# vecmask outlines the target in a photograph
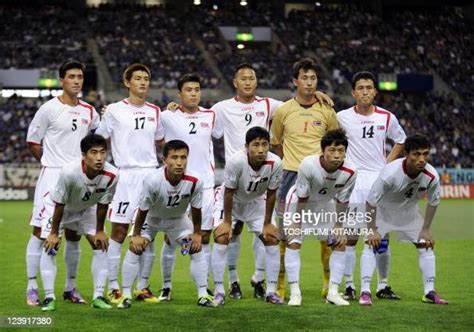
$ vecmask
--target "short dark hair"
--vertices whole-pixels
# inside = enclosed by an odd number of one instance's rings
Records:
[[[189,147],[184,141],[180,140],[172,140],[165,143],[165,144],[163,148],[163,156],[166,158],[171,150],[177,150],[186,149],[188,154],[189,154]]]
[[[188,73],[181,76],[178,81],[178,89],[180,92],[182,88],[185,83],[190,82],[194,82],[199,83],[199,84],[201,88],[202,83],[202,79],[200,75],[196,73]]]
[[[304,58],[294,63],[293,68],[293,78],[297,79],[299,74],[300,70],[303,70],[305,73],[309,70],[314,70],[317,75],[318,73],[318,67],[316,63],[313,59],[309,58]]]
[[[59,77],[63,79],[65,76],[67,71],[71,69],[80,69],[84,75],[85,73],[85,65],[79,61],[78,61],[74,59],[69,59],[65,61],[64,61],[59,68],[58,73],[59,71]]]
[[[404,147],[405,153],[409,153],[414,150],[421,149],[430,149],[431,145],[430,141],[429,141],[428,137],[422,134],[415,134],[410,136],[405,140]]]
[[[126,81],[130,81],[132,77],[134,72],[139,71],[143,71],[147,73],[150,79],[151,79],[151,72],[149,68],[145,65],[140,63],[136,63],[132,64],[126,68],[123,74],[123,80]]]
[[[97,134],[89,134],[83,138],[80,143],[81,152],[83,153],[87,153],[92,147],[97,146],[102,146],[106,151],[107,149],[107,143],[106,139],[102,136]]]
[[[256,72],[255,68],[249,63],[242,63],[235,67],[234,72],[234,77],[236,77],[239,70],[244,69],[250,69]]]
[[[331,130],[326,133],[322,138],[320,143],[322,151],[327,147],[332,145],[333,143],[337,146],[342,144],[347,150],[348,144],[348,140],[345,131],[342,129],[334,129],[336,130]]]
[[[251,143],[254,139],[261,138],[270,141],[270,136],[269,132],[265,128],[256,126],[249,129],[246,134],[246,143],[247,145]]]
[[[354,91],[357,82],[362,79],[372,80],[375,88],[377,83],[375,75],[373,73],[366,71],[360,71],[362,72],[357,72],[357,73],[353,75],[351,83],[352,84],[352,88]]]

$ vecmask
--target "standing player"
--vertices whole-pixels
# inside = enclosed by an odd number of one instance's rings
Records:
[[[108,238],[104,231],[104,223],[109,204],[112,200],[117,184],[117,169],[105,161],[106,160],[107,142],[101,135],[90,134],[81,141],[82,160],[76,160],[65,165],[60,174],[55,189],[46,195],[44,202],[42,226],[42,238],[46,238],[44,245],[45,249],[41,259],[40,267],[45,293],[45,299],[42,309],[44,311],[55,311],[55,301],[54,286],[56,274],[56,265],[55,252],[60,244],[59,231],[63,226],[65,231],[71,232],[80,238],[83,233],[89,242],[93,250],[92,269],[94,288],[92,307],[103,309],[113,308],[107,302],[103,295],[107,278],[107,256]]]
[[[119,169],[120,175],[116,193],[109,212],[109,218],[112,223],[112,232],[108,251],[109,285],[109,299],[116,304],[120,301],[121,295],[118,280],[121,246],[127,234],[128,229],[138,205],[138,201],[143,181],[158,165],[155,142],[163,140],[163,130],[160,117],[160,108],[144,100],[150,84],[151,74],[149,68],[142,64],[135,63],[129,66],[124,72],[123,81],[129,92],[129,97],[119,102],[109,105],[104,117],[100,123],[97,133],[111,139],[113,157],[115,164]],[[148,287],[148,280],[140,278],[137,287],[137,297],[148,302],[158,302],[157,298],[153,296]],[[153,241],[148,252],[142,256],[141,267],[144,275],[148,275],[152,268],[154,258]]]
[[[345,244],[347,240],[343,233],[342,214],[346,211],[351,193],[355,184],[356,172],[352,164],[344,160],[348,142],[343,130],[339,129],[327,132],[321,140],[322,155],[314,155],[304,158],[299,167],[295,185],[291,187],[287,195],[284,224],[287,237],[287,247],[285,255],[285,267],[291,294],[288,306],[300,306],[302,299],[299,284],[299,276],[301,264],[300,251],[303,240],[304,226],[301,218],[303,209],[308,209],[311,213],[311,217],[317,214],[316,219],[308,220],[308,226],[318,227],[314,231],[320,232],[322,237],[329,237],[323,232],[329,232],[334,227],[335,238],[330,236],[332,251],[329,262],[330,270],[330,283],[326,302],[338,305],[350,305],[339,294],[338,287],[343,277],[345,262]],[[337,213],[336,218],[331,218],[335,210]],[[321,220],[319,225],[313,222]],[[298,215],[298,220],[293,216]],[[335,207],[333,198],[336,200]]]
[[[234,97],[215,104],[212,108],[216,113],[217,119],[217,125],[224,136],[225,154],[226,160],[230,159],[233,154],[242,150],[245,145],[245,136],[248,129],[256,126],[264,128],[268,130],[275,111],[283,102],[267,97],[260,97],[256,95],[257,81],[257,77],[255,69],[249,63],[243,63],[236,67],[234,71],[233,85],[236,89],[237,95]],[[243,225],[241,221],[237,221],[228,248],[228,258],[229,280],[231,285],[230,296],[239,300],[242,296],[237,270],[237,263],[240,250],[240,236]],[[257,298],[263,298],[265,294],[264,284],[265,250],[263,242],[255,235],[253,241],[253,246],[255,257],[255,272],[251,280],[251,284],[254,288],[254,296]],[[323,93],[315,91],[315,98],[322,103],[325,102],[332,105],[332,101],[328,96]]]
[[[77,98],[83,87],[85,65],[75,60],[67,60],[59,67],[59,76],[63,91],[61,95],[50,100],[41,106],[35,115],[28,129],[27,140],[28,148],[36,159],[41,162],[42,168],[36,186],[32,216],[29,224],[33,226],[33,233],[28,243],[26,251],[26,261],[28,281],[27,290],[27,305],[40,305],[36,278],[42,252],[41,225],[43,201],[45,194],[56,185],[62,166],[80,157],[80,141],[92,130],[98,127],[99,116],[92,106]],[[64,256],[66,264],[66,285],[63,297],[73,303],[85,303],[76,288],[75,280],[77,272],[80,253],[79,239],[68,231],[65,232],[66,242]]]
[[[157,233],[163,230],[170,241],[185,246],[190,244],[190,255],[191,261],[190,265],[191,275],[198,290],[198,306],[213,307],[212,297],[207,294],[207,272],[206,263],[201,250],[201,211],[203,183],[197,178],[189,174],[186,169],[189,150],[187,144],[179,140],[171,140],[164,145],[163,154],[165,166],[150,173],[144,183],[138,206],[138,210],[129,249],[124,260],[124,272],[129,264],[131,268],[129,274],[124,273],[123,284],[124,296],[118,307],[123,308],[131,308],[131,287],[136,276],[133,272],[139,264],[139,257],[154,240]],[[188,205],[191,205],[192,223],[188,217]]]
[[[273,210],[275,205],[276,194],[281,178],[281,160],[275,155],[269,151],[269,132],[261,127],[254,127],[248,130],[246,137],[245,151],[238,152],[228,159],[225,168],[225,190],[219,197],[216,206],[215,218],[219,222],[214,231],[214,244],[212,252],[212,262],[215,287],[215,296],[214,301],[216,305],[223,305],[225,301],[225,293],[223,282],[228,245],[232,235],[232,231],[236,220],[240,220],[247,224],[249,230],[255,234],[265,245],[265,257],[267,278],[266,301],[273,304],[283,304],[282,299],[277,296],[276,289],[279,267],[278,244],[278,232],[276,227],[271,224]]]
[[[283,173],[282,182],[278,194],[279,203],[277,209],[280,231],[280,254],[281,260],[278,290],[280,296],[284,298],[284,253],[286,245],[282,228],[282,218],[286,197],[290,187],[295,183],[299,166],[302,160],[307,156],[321,153],[320,142],[326,132],[339,127],[334,110],[330,106],[319,103],[315,95],[317,83],[317,65],[313,60],[306,58],[295,63],[293,67],[293,83],[296,88],[296,96],[279,107],[274,114],[271,130],[272,134],[271,142],[275,151],[283,160]],[[330,250],[325,241],[321,241],[321,258],[324,272],[323,276],[324,280],[322,295],[326,298],[329,281],[329,262]]]
[[[216,132],[216,116],[214,111],[199,107],[201,92],[201,77],[196,74],[185,74],[179,79],[178,90],[180,101],[180,107],[174,112],[162,112],[162,123],[164,130],[164,138],[165,142],[178,139],[184,141],[190,148],[187,164],[187,168],[191,173],[200,174],[200,179],[203,183],[202,208],[202,223],[201,227],[202,243],[202,253],[209,268],[210,262],[210,247],[209,242],[212,229],[212,216],[214,205],[214,158],[212,136],[217,137],[222,135]],[[161,263],[163,282],[161,293],[159,297],[160,300],[171,300],[171,278],[175,261],[177,244],[165,238],[161,254]]]
[[[387,164],[381,171],[368,194],[367,203],[367,210],[369,214],[370,228],[374,234],[368,236],[361,258],[361,295],[359,301],[360,305],[372,305],[370,287],[371,279],[376,263],[374,250],[380,245],[381,237],[391,231],[397,231],[400,239],[412,242],[419,251],[419,265],[424,286],[424,295],[421,302],[439,304],[449,304],[435,292],[434,284],[435,280],[435,269],[434,242],[430,233],[430,228],[440,200],[440,185],[439,176],[434,168],[429,163],[430,142],[426,136],[417,134],[407,138],[404,147],[406,157]],[[426,195],[428,200],[424,220],[419,211],[418,201]]]
[[[385,164],[394,160],[401,154],[406,136],[394,114],[380,107],[373,104],[377,91],[375,87],[376,83],[375,76],[369,72],[357,72],[352,79],[352,95],[356,101],[356,105],[350,108],[337,113],[337,117],[341,127],[346,131],[349,142],[347,154],[347,159],[354,163],[358,169],[359,174],[350,201],[351,210],[361,213],[365,212],[365,201],[372,185]],[[379,274],[379,280],[376,294],[378,298],[384,298],[396,300],[400,299],[391,289],[388,285],[388,276],[390,261],[390,247],[386,251],[376,255]],[[355,265],[355,247],[358,239],[351,236],[346,247],[346,268],[345,272],[346,282],[345,298],[355,301],[356,295],[355,286],[353,280],[353,272]],[[387,158],[386,156],[385,147],[387,138],[391,139],[396,143]]]

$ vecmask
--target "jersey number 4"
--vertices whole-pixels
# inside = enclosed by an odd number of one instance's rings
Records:
[[[414,188],[410,188],[404,195],[405,197],[409,199],[410,198],[414,195],[413,194]]]
[[[373,125],[369,127],[363,127],[363,133],[362,138],[373,138],[374,132],[374,127]]]

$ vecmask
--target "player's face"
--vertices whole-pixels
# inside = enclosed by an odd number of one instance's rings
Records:
[[[240,97],[249,98],[254,97],[257,85],[257,79],[255,71],[249,68],[242,68],[237,72],[233,81],[233,86],[237,89],[237,93]]]
[[[197,82],[188,82],[184,83],[180,92],[179,91],[179,96],[181,100],[181,104],[185,107],[189,109],[190,108],[195,108],[199,106],[201,95],[201,88],[199,83]]]
[[[429,149],[417,149],[410,151],[407,155],[407,165],[410,169],[419,171],[420,172],[425,168],[427,163],[428,163],[430,158]]]
[[[305,71],[302,69],[300,69],[297,79],[293,79],[293,82],[296,88],[299,95],[304,96],[308,98],[314,96],[316,91],[317,81],[317,76],[315,71],[311,69]]]
[[[129,93],[132,95],[143,97],[145,96],[149,88],[150,82],[150,78],[147,72],[145,71],[134,71],[130,80],[130,81],[125,80],[124,82],[125,86],[129,89]]]
[[[186,149],[180,149],[178,150],[169,150],[167,157],[164,158],[164,161],[170,174],[176,176],[183,176],[186,169],[188,152]]]
[[[269,141],[263,138],[257,138],[253,140],[246,146],[248,153],[249,161],[254,162],[261,163],[265,161],[269,150]]]
[[[356,101],[357,105],[365,106],[369,106],[373,104],[374,99],[378,91],[375,89],[374,82],[370,79],[361,79],[356,82],[354,91],[352,89],[352,95]]]
[[[101,170],[104,168],[104,164],[106,159],[106,149],[102,146],[94,146],[88,150],[83,156],[83,158],[85,162],[87,168],[92,170],[96,172]]]
[[[64,78],[60,78],[60,82],[64,90],[67,94],[76,96],[81,92],[84,80],[84,76],[82,70],[80,69],[70,69],[66,71]]]
[[[337,145],[333,143],[329,146],[325,147],[323,154],[325,165],[330,169],[335,170],[342,165],[343,162],[345,157],[346,149],[344,145]]]

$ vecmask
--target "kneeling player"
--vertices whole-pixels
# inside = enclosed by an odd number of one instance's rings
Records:
[[[171,140],[164,145],[163,150],[165,166],[153,172],[150,177],[144,181],[141,195],[139,201],[139,205],[129,249],[126,254],[123,266],[123,297],[117,308],[131,308],[131,287],[137,275],[139,262],[139,255],[150,249],[149,245],[155,238],[158,232],[163,231],[170,241],[178,244],[191,243],[189,252],[191,260],[190,267],[191,275],[198,289],[198,306],[214,307],[213,298],[207,294],[207,264],[201,249],[201,211],[203,186],[201,181],[197,178],[186,173],[187,159],[189,152],[188,144],[180,140]],[[187,208],[191,205],[192,222],[188,219]]]
[[[215,297],[214,301],[216,305],[223,305],[225,301],[225,292],[223,283],[225,266],[226,266],[228,245],[232,235],[232,230],[238,220],[246,223],[250,231],[257,235],[264,242],[266,255],[265,257],[267,278],[266,301],[273,304],[283,304],[282,299],[276,295],[276,286],[280,262],[279,253],[277,228],[270,223],[275,203],[277,190],[281,179],[282,165],[280,158],[269,151],[269,133],[266,129],[259,127],[253,127],[246,132],[246,150],[234,154],[225,166],[225,185],[224,193],[218,199],[216,206],[215,219],[218,224],[214,231],[214,242],[211,261],[215,286]]]
[[[434,291],[435,273],[435,257],[433,252],[434,242],[429,230],[437,208],[440,202],[440,186],[439,177],[435,170],[428,162],[429,158],[430,144],[428,138],[422,135],[415,135],[406,139],[404,148],[406,157],[392,162],[386,165],[372,187],[367,199],[367,211],[371,212],[368,216],[370,222],[369,229],[374,234],[369,234],[361,259],[361,295],[359,301],[361,305],[372,305],[370,288],[371,278],[376,264],[374,251],[380,244],[381,238],[391,231],[397,231],[400,239],[413,242],[419,252],[419,265],[424,285],[424,295],[421,302],[439,304],[449,304]],[[428,203],[424,219],[420,214],[418,207],[418,200],[427,194]]]
[[[117,181],[117,169],[105,161],[107,145],[105,139],[99,135],[92,134],[85,137],[81,142],[82,160],[77,160],[63,167],[58,182],[54,190],[48,194],[45,200],[44,211],[42,223],[42,238],[47,237],[44,245],[45,249],[41,256],[40,267],[45,293],[45,299],[42,310],[47,311],[55,310],[55,301],[54,286],[56,274],[56,264],[55,255],[60,242],[59,233],[60,225],[64,228],[65,232],[69,232],[75,237],[85,234],[93,250],[92,270],[94,286],[94,294],[92,304],[94,308],[108,309],[112,308],[103,296],[107,275],[107,257],[108,239],[104,231],[104,222],[109,205],[115,192]]]
[[[329,227],[320,227],[311,220],[309,226],[315,225],[312,233],[323,233],[322,238],[329,237],[328,244],[332,246],[332,251],[329,262],[330,270],[330,282],[328,294],[326,298],[328,303],[339,305],[350,305],[339,294],[338,288],[343,276],[345,264],[345,247],[347,240],[344,234],[342,222],[344,218],[343,212],[347,209],[348,201],[354,186],[356,175],[355,166],[344,160],[348,142],[343,130],[338,129],[327,132],[321,140],[322,155],[307,156],[302,162],[298,170],[298,174],[295,185],[289,191],[286,200],[287,204],[284,222],[287,235],[287,247],[285,255],[285,267],[290,288],[290,299],[287,305],[300,306],[302,299],[299,284],[299,278],[301,262],[300,250],[303,240],[304,228],[302,217],[306,206],[311,216],[320,217],[321,223],[329,222]],[[334,215],[334,197],[336,201],[336,215]]]

